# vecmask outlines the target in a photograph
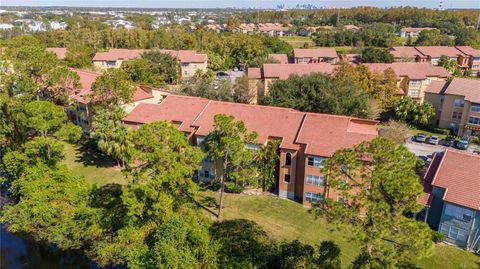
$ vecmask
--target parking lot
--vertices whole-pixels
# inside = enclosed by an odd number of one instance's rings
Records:
[[[441,152],[445,150],[446,148],[450,148],[442,145],[434,145],[426,143],[417,142],[409,140],[406,144],[406,147],[417,156],[427,156],[431,157],[432,154],[436,152]],[[469,147],[467,150],[468,152],[472,152],[480,150],[480,149],[477,145],[473,145],[471,143]]]

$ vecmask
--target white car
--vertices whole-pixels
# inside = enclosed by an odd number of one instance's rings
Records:
[[[432,136],[428,139],[428,143],[433,145],[437,145],[439,144],[439,140],[438,136]]]

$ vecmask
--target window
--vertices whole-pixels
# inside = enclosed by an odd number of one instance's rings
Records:
[[[260,148],[260,145],[254,144],[247,144],[246,143],[245,148],[249,150],[256,151]]]
[[[305,198],[307,202],[314,203],[318,202],[322,200],[323,200],[323,195],[317,193],[313,193],[307,192],[305,194]]]
[[[106,65],[109,66],[116,66],[116,61],[106,61]]]
[[[289,174],[285,174],[284,177],[284,182],[289,183],[291,182],[290,177],[290,175]]]
[[[87,106],[84,104],[80,103],[79,106],[79,110],[84,111],[88,110],[87,109]]]
[[[409,89],[408,92],[408,96],[412,96],[417,97],[419,94],[419,90],[417,89]]]
[[[454,107],[464,107],[464,100],[462,99],[455,99],[454,102]]]
[[[202,170],[198,172],[200,177],[211,179],[215,178],[214,177],[214,174],[212,173],[208,170]]]
[[[308,157],[308,165],[311,166],[318,167],[322,168],[323,167],[323,163],[325,159],[326,158],[318,157]]]
[[[472,112],[480,112],[480,104],[472,104],[471,109]]]
[[[292,159],[291,153],[286,153],[285,161],[285,165],[288,166],[292,165],[291,164],[291,157]]]
[[[472,216],[473,216],[472,210],[449,204],[446,204],[445,207],[444,215],[447,216],[452,217],[458,220],[466,222],[470,222],[472,220]]]
[[[480,118],[476,117],[469,117],[468,123],[473,124],[480,125]]]
[[[412,86],[417,87],[421,85],[421,80],[410,80],[409,82],[409,86]]]
[[[311,175],[307,175],[307,183],[308,185],[319,186],[324,186],[325,178],[326,177],[321,176]]]
[[[431,83],[431,79],[429,78],[428,77],[425,81],[425,84],[428,85]]]
[[[447,238],[458,241],[465,242],[467,239],[468,234],[467,231],[458,228],[448,224],[442,223],[440,226],[440,230]]]
[[[343,196],[337,195],[336,200],[338,202],[343,204],[344,202],[345,204],[345,200]]]
[[[188,67],[189,65],[189,63],[182,63],[181,66],[184,67]]]
[[[452,115],[452,119],[461,119],[462,117],[462,112],[453,112]]]

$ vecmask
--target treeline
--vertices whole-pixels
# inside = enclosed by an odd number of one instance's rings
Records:
[[[239,33],[215,33],[202,29],[198,29],[191,33],[186,32],[180,27],[175,29],[145,30],[137,28],[129,30],[123,29],[106,29],[94,31],[85,28],[68,30],[58,30],[36,33],[31,36],[24,35],[0,42],[0,46],[10,47],[14,48],[27,45],[35,45],[47,47],[67,47],[80,42],[96,51],[102,51],[110,48],[149,49],[154,48],[184,50],[196,50],[200,52],[208,53],[209,68],[213,70],[225,70],[254,61],[265,58],[270,53],[284,53],[291,54],[293,48],[289,44],[275,37],[270,37],[262,35],[250,35]]]
[[[391,24],[379,23],[373,23],[363,27],[357,32],[340,27],[339,29],[318,29],[313,35],[313,40],[317,46],[325,46],[329,47],[336,46],[356,46],[361,47],[365,46],[388,47],[398,45],[439,46],[466,45],[478,48],[480,45],[480,33],[473,28],[459,28],[454,32],[452,36],[447,35],[441,30],[434,29],[422,31],[419,35],[417,39],[407,38],[406,42],[395,35],[399,32]]]
[[[456,27],[475,26],[478,18],[478,11],[473,9],[469,10],[450,10],[440,11],[432,9],[409,7],[402,7],[386,9],[371,7],[357,7],[348,9],[330,9],[308,10],[270,11],[243,13],[238,14],[237,18],[241,20],[256,23],[257,21],[266,22],[291,23],[295,25],[308,25],[310,26],[321,25],[354,24],[359,25],[375,23],[388,23],[400,27],[410,26],[411,27],[431,27],[447,29],[451,33],[458,28]]]

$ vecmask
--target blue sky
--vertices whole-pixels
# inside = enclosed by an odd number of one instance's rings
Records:
[[[19,5],[28,6],[76,6],[105,7],[132,7],[155,8],[203,8],[226,7],[256,7],[269,8],[281,4],[286,4],[287,6],[293,6],[297,4],[312,4],[323,7],[346,7],[359,6],[363,5],[368,6],[386,7],[393,6],[411,6],[435,8],[439,6],[440,0],[345,0],[273,0],[239,0],[235,1],[231,0],[144,0],[140,1],[130,0],[105,0],[101,1],[95,0],[0,0],[0,6],[15,6]],[[443,0],[443,4],[444,8],[480,8],[480,0]]]

